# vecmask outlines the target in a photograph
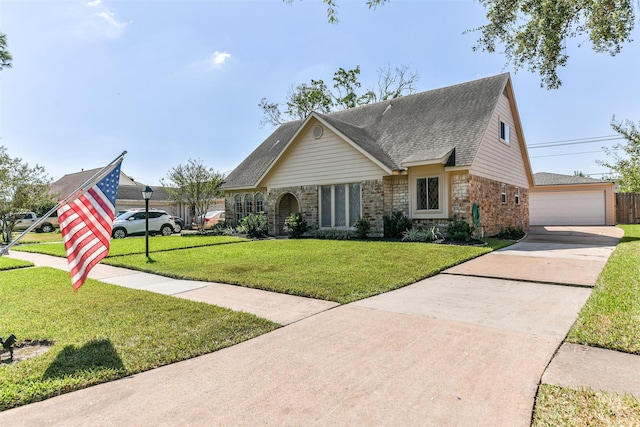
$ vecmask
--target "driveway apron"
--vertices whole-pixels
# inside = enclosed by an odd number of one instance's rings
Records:
[[[573,286],[556,286],[541,267],[539,277],[529,271],[527,278],[489,278],[482,266],[480,277],[454,269],[398,290],[322,312],[227,349],[1,413],[0,422],[16,425],[315,425],[450,425],[529,426],[537,387],[547,365],[591,292],[585,279]],[[550,261],[573,271],[582,256],[606,259],[616,240],[615,232],[602,228],[612,239],[588,240],[596,231],[578,231],[578,236],[565,232],[548,235],[548,230],[540,231],[540,242],[532,234],[511,253],[485,255],[498,271],[512,263],[524,263],[534,258]]]

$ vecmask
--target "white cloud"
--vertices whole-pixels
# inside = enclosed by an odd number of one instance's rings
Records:
[[[215,51],[210,60],[210,64],[212,68],[217,68],[221,67],[225,63],[227,59],[231,58],[231,54],[226,52],[221,52]]]
[[[110,11],[103,11],[103,12],[94,13],[93,17],[97,18],[95,22],[98,28],[102,30],[107,37],[112,38],[117,38],[121,36],[124,32],[126,26],[130,25],[133,21],[124,22],[120,22],[115,18],[115,14]]]
[[[87,6],[91,7],[95,7],[100,5],[101,3],[102,5],[102,0],[92,0],[94,1],[89,1],[85,3]]]

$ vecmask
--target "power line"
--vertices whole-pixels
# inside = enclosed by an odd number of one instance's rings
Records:
[[[536,156],[529,157],[532,159],[537,158],[551,157],[564,156],[574,155],[585,154],[600,153],[604,152],[601,149],[597,151],[578,152],[572,153],[564,153],[548,155]]]
[[[586,138],[548,142],[544,143],[528,144],[527,149],[544,148],[549,147],[570,145],[585,144],[600,142],[612,141],[617,140],[624,139],[624,137],[617,135],[610,135],[606,136],[594,137]]]

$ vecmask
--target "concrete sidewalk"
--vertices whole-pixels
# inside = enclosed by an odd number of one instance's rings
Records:
[[[285,326],[339,305],[338,303],[271,292],[231,285],[189,280],[179,280],[157,275],[102,264],[98,264],[90,271],[89,278],[116,285],[159,293],[207,303],[254,314]],[[15,251],[11,251],[10,257],[33,262],[37,266],[47,266],[68,271],[66,259],[40,254]]]
[[[530,426],[534,398],[541,378],[592,289],[584,285],[562,286],[546,283],[544,273],[511,279],[479,277],[469,268],[464,276],[458,269],[397,290],[340,307],[316,305],[315,300],[303,302],[315,308],[303,309],[288,326],[224,350],[0,413],[0,423],[17,425],[257,425],[459,425]],[[593,251],[600,246],[610,248],[615,237],[595,243],[586,236],[558,235],[545,242],[555,256],[548,256],[523,242],[518,250],[529,255],[504,254],[489,259],[495,270],[503,270],[513,262],[526,266],[525,257],[539,258],[559,263],[581,256],[598,257]],[[168,291],[175,284],[164,278],[153,278],[136,272],[95,270],[95,278],[126,286]],[[196,287],[175,293],[213,302],[217,285],[186,281]],[[260,309],[284,312],[282,320],[292,306],[277,298]],[[242,290],[233,297],[240,306],[255,298]],[[578,248],[561,250],[567,244],[584,247],[583,256]],[[266,294],[255,295],[259,303]],[[573,270],[576,278],[583,273]]]

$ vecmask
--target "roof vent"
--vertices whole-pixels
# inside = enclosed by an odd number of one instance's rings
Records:
[[[322,126],[318,125],[314,127],[313,131],[313,135],[315,139],[319,139],[323,134],[323,130]]]

